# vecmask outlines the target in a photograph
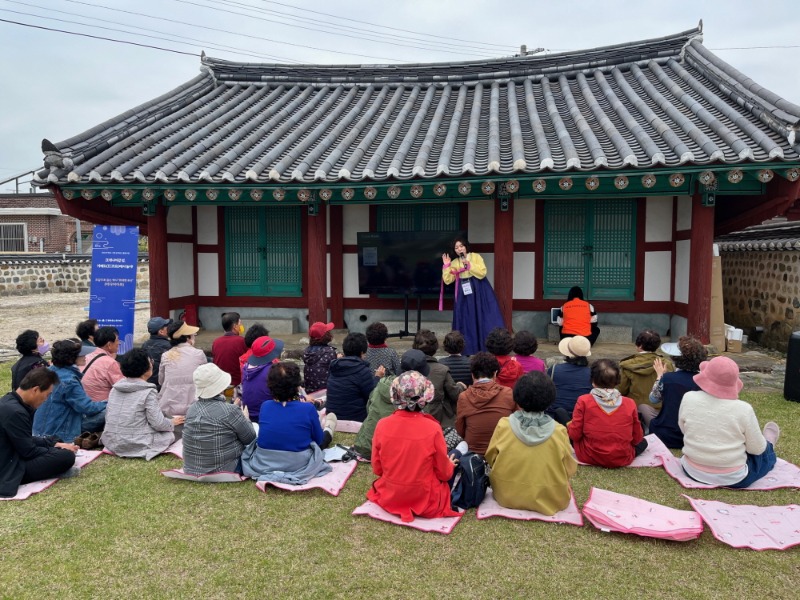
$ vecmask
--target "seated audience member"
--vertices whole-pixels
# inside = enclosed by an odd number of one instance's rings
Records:
[[[154,368],[153,362],[144,348],[134,348],[120,358],[120,366],[124,378],[114,385],[108,399],[105,428],[101,438],[103,445],[117,456],[129,458],[143,458],[150,460],[165,451],[175,441],[174,426],[183,424],[184,416],[177,416],[170,419],[164,416],[159,407],[156,386],[149,381]]]
[[[55,372],[49,369],[33,369],[25,376],[15,390],[0,398],[0,497],[14,497],[18,492],[19,485],[57,477],[63,478],[78,475],[79,469],[74,466],[76,452],[78,447],[70,443],[62,443],[54,436],[32,436],[32,416],[34,411],[45,402],[59,380]]]
[[[471,368],[473,384],[460,394],[457,405],[456,431],[467,443],[471,451],[481,455],[485,453],[498,421],[502,418],[510,416],[516,409],[511,388],[500,384],[495,380],[499,367],[497,357],[487,352],[479,352],[471,357]]]
[[[334,360],[331,364],[327,387],[326,410],[335,413],[340,420],[363,422],[367,415],[366,405],[372,391],[377,384],[379,378],[385,376],[385,370],[382,366],[373,373],[369,365],[364,359],[368,345],[365,335],[358,333],[351,333],[344,339],[343,346],[344,356]]]
[[[198,395],[198,400],[189,406],[184,426],[183,437],[184,472],[194,475],[201,475],[223,471],[242,473],[241,464],[241,456],[245,447],[256,439],[255,429],[239,407],[234,404],[228,403],[223,393],[230,383],[231,376],[212,363],[206,363],[197,367],[193,374],[193,387]]]
[[[699,365],[699,373],[693,376],[701,391],[686,392],[680,406],[678,423],[683,433],[683,455],[681,459],[684,471],[693,479],[706,484],[722,487],[745,488],[766,475],[776,465],[775,445],[781,432],[775,422],[766,423],[762,432],[751,404],[738,399],[743,384],[740,378],[738,365],[728,357],[716,357]]]
[[[279,362],[284,346],[284,341],[272,339],[268,336],[264,336],[255,340],[251,347],[252,353],[242,370],[241,381],[241,405],[246,408],[249,419],[253,422],[259,422],[259,414],[264,402],[272,399],[272,394],[267,384],[268,380],[268,374],[273,364]]]
[[[227,312],[222,314],[221,320],[224,334],[213,341],[212,348],[213,363],[231,375],[231,383],[234,387],[240,384],[242,374],[239,359],[248,349],[245,339],[240,335],[244,333],[244,328],[241,322],[240,314],[236,312]]]
[[[577,464],[574,458],[566,429],[551,418],[543,411],[555,401],[556,390],[551,380],[543,373],[537,370],[526,375],[519,379],[513,390],[514,400],[519,409],[509,417],[500,418],[484,457],[491,468],[490,479],[494,497],[499,504],[507,508],[533,511],[548,515],[552,515],[568,507],[571,497],[570,479],[577,471]]]
[[[98,321],[95,319],[88,319],[79,323],[76,327],[75,334],[81,341],[82,345],[94,348],[95,347],[94,338],[95,333],[99,327]]]
[[[600,331],[597,323],[598,319],[594,306],[584,300],[583,289],[578,286],[574,286],[569,290],[567,302],[561,307],[557,319],[561,338],[580,336],[585,337],[592,347],[597,340]]]
[[[309,329],[309,345],[305,350],[303,355],[304,367],[304,385],[306,392],[311,393],[326,388],[332,362],[337,359],[337,350],[329,344],[333,338],[331,331],[334,327],[334,323],[314,322]]]
[[[588,464],[609,468],[625,467],[647,448],[635,403],[632,399],[623,396],[616,387],[620,380],[620,371],[616,362],[608,359],[601,359],[594,362],[591,367],[592,391],[578,398],[571,420],[568,425],[568,433],[579,461]]]
[[[82,384],[88,396],[94,401],[103,401],[107,400],[113,385],[123,377],[119,364],[116,359],[120,343],[118,331],[115,327],[105,326],[100,328],[94,333],[95,348],[94,352],[86,357],[86,364],[82,369]]]
[[[631,397],[637,404],[651,406],[656,410],[660,410],[661,405],[649,405],[649,396],[657,376],[653,364],[656,358],[662,358],[667,371],[673,371],[674,367],[669,359],[664,360],[664,357],[657,353],[661,342],[660,335],[655,331],[648,329],[638,334],[635,343],[638,352],[621,360],[619,364],[621,375],[621,379],[618,389],[623,395]]]
[[[35,330],[26,330],[16,337],[16,348],[22,357],[11,367],[11,389],[16,390],[24,377],[31,370],[35,368],[46,368],[50,364],[42,357],[49,351],[50,345],[46,343],[42,337]]]
[[[497,359],[499,366],[499,370],[496,376],[497,383],[512,388],[516,382],[523,373],[523,369],[521,364],[517,362],[515,358],[510,355],[513,349],[513,338],[506,328],[495,328],[487,335],[486,344],[487,351],[494,355]]]
[[[371,464],[374,474],[378,476],[367,493],[367,498],[388,512],[399,516],[405,522],[412,522],[415,517],[426,518],[452,517],[460,514],[451,508],[451,494],[449,482],[453,475],[457,458],[448,456],[447,449],[441,428],[434,418],[422,412],[425,404],[434,398],[434,387],[420,372],[408,371],[395,378],[391,386],[392,401],[397,409],[389,416],[378,422],[374,434]]]
[[[565,362],[552,366],[547,372],[556,387],[556,400],[545,412],[563,425],[567,424],[571,418],[578,397],[588,393],[592,390],[590,371],[587,357],[591,355],[591,345],[588,339],[582,336],[561,339],[558,347],[559,351],[565,358]]]
[[[666,363],[660,358],[655,359],[653,366],[658,376],[650,394],[649,400],[652,405],[662,404],[661,410],[657,411],[650,405],[639,405],[638,410],[649,432],[657,435],[668,448],[679,449],[683,447],[683,435],[678,424],[678,415],[683,396],[687,391],[696,391],[700,389],[693,378],[699,371],[700,364],[707,360],[707,351],[701,342],[694,337],[682,336],[677,344],[663,344],[662,351],[671,355],[676,368],[676,372],[667,372]]]
[[[161,387],[159,391],[159,404],[163,413],[169,418],[177,416],[185,416],[190,405],[196,401],[197,397],[193,376],[196,369],[208,362],[205,353],[200,349],[195,347],[195,337],[200,328],[185,323],[180,320],[168,325],[168,336],[173,347],[163,354],[159,370],[158,380]]]
[[[259,337],[269,336],[269,332],[262,323],[254,323],[246,332],[244,336],[245,343],[248,349],[243,355],[239,357],[239,368],[242,369],[252,354],[252,345]]]
[[[434,386],[435,392],[434,399],[426,404],[424,412],[432,416],[445,428],[455,426],[456,406],[459,395],[467,386],[456,384],[451,375],[447,366],[440,364],[434,356],[439,346],[435,333],[426,329],[421,329],[416,333],[412,348],[420,350],[425,356],[430,371],[426,376]]]
[[[367,327],[366,332],[366,336],[368,343],[368,347],[365,359],[369,362],[371,370],[377,370],[380,366],[384,366],[386,370],[386,374],[395,376],[400,373],[400,358],[395,350],[386,346],[386,340],[388,337],[388,330],[385,324],[378,322],[374,322]]]
[[[465,341],[463,335],[458,331],[454,330],[447,334],[443,341],[444,350],[448,353],[448,356],[440,359],[439,362],[449,368],[453,380],[457,383],[461,383],[467,386],[471,385],[472,381],[469,358],[462,355],[465,345]]]
[[[261,409],[257,441],[246,448],[242,456],[243,474],[259,481],[273,481],[301,485],[313,478],[329,473],[332,469],[323,459],[322,449],[331,443],[337,418],[332,413],[326,416],[326,430],[321,427],[319,414],[312,403],[301,401],[300,394],[301,379],[299,366],[292,362],[279,362],[271,367],[268,377],[268,383],[273,399],[264,403]]]
[[[153,373],[148,381],[160,388],[158,381],[158,376],[162,354],[170,350],[172,346],[169,340],[167,330],[173,320],[160,317],[152,317],[147,324],[148,331],[150,335],[149,339],[145,341],[142,347],[147,353],[149,357],[153,362]]]
[[[77,366],[85,365],[85,357],[94,349],[69,340],[62,340],[54,343],[51,354],[53,365],[49,368],[56,373],[59,383],[47,399],[36,411],[33,418],[33,435],[54,436],[63,441],[72,441],[84,431],[102,431],[107,401],[93,402],[86,393],[81,384],[82,375]],[[84,416],[92,418],[93,423],[99,425],[99,429],[87,429]]]
[[[526,330],[522,330],[515,334],[513,340],[513,350],[516,356],[516,361],[522,366],[524,374],[533,371],[539,371],[543,373],[546,371],[546,366],[543,360],[533,355],[538,348],[538,340],[532,333]]]
[[[371,394],[368,403],[367,410],[368,414],[355,439],[354,449],[365,458],[370,459],[372,451],[372,442],[376,425],[382,419],[392,414],[396,409],[391,397],[391,385],[396,376],[391,375],[385,375],[379,382]],[[420,350],[412,349],[405,352],[402,357],[400,369],[401,373],[415,371],[426,377],[430,374],[430,368],[426,356]]]

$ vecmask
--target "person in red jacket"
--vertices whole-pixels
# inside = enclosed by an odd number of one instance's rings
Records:
[[[391,400],[398,410],[377,422],[373,439],[371,468],[377,477],[366,497],[388,512],[399,516],[403,522],[412,522],[415,517],[434,518],[458,516],[458,512],[452,510],[449,481],[453,475],[457,459],[449,456],[441,427],[433,417],[422,412],[422,408],[434,398],[434,388],[431,382],[417,371],[407,371],[396,378],[391,384]]]
[[[557,321],[560,328],[560,335],[561,339],[568,337],[581,336],[586,337],[593,346],[600,332],[597,322],[597,316],[594,306],[584,300],[583,289],[578,286],[573,286],[568,293],[568,301],[561,307]]]
[[[489,353],[493,354],[497,359],[499,366],[499,370],[496,376],[497,383],[508,387],[513,388],[516,382],[524,373],[524,368],[514,357],[510,356],[513,349],[513,339],[509,331],[504,328],[495,328],[488,335],[486,341],[486,347]]]
[[[628,465],[648,447],[638,416],[636,403],[631,399],[622,395],[614,388],[620,383],[620,371],[617,362],[607,359],[601,359],[594,362],[591,367],[592,392],[578,397],[571,421],[568,425],[568,433],[579,462],[609,468],[623,467]]]
[[[230,398],[232,393],[232,388],[240,384],[242,377],[239,358],[249,350],[244,338],[240,335],[245,332],[238,312],[228,312],[222,314],[222,326],[225,333],[213,341],[212,346],[213,363],[217,365],[221,370],[231,375],[231,386],[224,394]]]

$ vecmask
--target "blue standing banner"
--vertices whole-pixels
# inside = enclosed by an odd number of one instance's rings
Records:
[[[121,226],[95,225],[93,233],[92,250],[92,272],[90,288],[89,318],[96,319],[101,326],[112,326],[118,328],[120,341],[119,355],[133,348],[133,341],[139,230],[134,226]]]

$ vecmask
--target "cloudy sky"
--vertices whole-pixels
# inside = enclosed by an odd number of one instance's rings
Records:
[[[379,63],[453,61],[505,56],[518,52],[520,44],[553,52],[582,49],[668,35],[692,28],[703,18],[705,45],[762,85],[800,105],[800,15],[796,0],[674,0],[666,2],[609,0],[544,2],[537,0],[279,0],[0,0],[0,180],[41,165],[40,139],[60,141],[169,90],[198,74],[200,50],[214,57],[240,61],[370,64]],[[85,37],[94,36],[156,46],[161,50]],[[72,35],[50,30],[62,30],[85,35]]]

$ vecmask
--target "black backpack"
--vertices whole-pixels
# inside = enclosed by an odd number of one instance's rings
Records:
[[[470,452],[463,454],[455,470],[454,481],[451,491],[451,503],[453,508],[469,509],[479,506],[484,498],[486,490],[489,485],[488,467],[484,459],[480,455]]]

